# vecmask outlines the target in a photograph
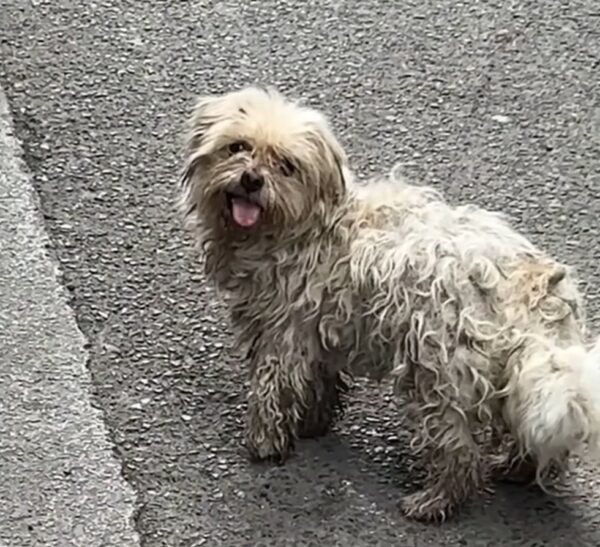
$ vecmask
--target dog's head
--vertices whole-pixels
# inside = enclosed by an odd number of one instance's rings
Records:
[[[343,150],[333,135],[324,116],[313,110],[288,101],[275,91],[252,87],[219,96],[201,97],[190,120],[186,164],[182,180],[187,215],[194,215],[213,229],[225,230],[229,234],[267,233],[274,234],[296,228],[309,221],[315,213],[330,211],[345,195],[346,158]]]

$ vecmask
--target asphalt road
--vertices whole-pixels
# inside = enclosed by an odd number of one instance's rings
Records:
[[[0,0],[0,84],[5,87],[48,229],[79,326],[87,338],[94,405],[101,409],[125,479],[138,495],[134,523],[144,547],[217,545],[414,546],[600,546],[600,474],[582,468],[573,475],[563,498],[550,498],[534,489],[499,487],[496,493],[470,503],[458,518],[440,527],[404,521],[395,505],[402,495],[414,488],[420,474],[409,471],[410,457],[403,432],[394,425],[394,405],[379,387],[358,385],[347,417],[326,440],[301,443],[297,455],[282,468],[249,464],[239,445],[243,407],[244,367],[231,348],[230,334],[219,303],[194,267],[188,244],[170,207],[178,166],[178,131],[197,93],[224,91],[251,82],[270,83],[329,112],[357,170],[365,176],[402,161],[407,175],[437,185],[455,201],[471,200],[509,213],[534,240],[576,266],[589,299],[591,323],[600,328],[600,10],[595,0],[482,0],[334,1],[248,0],[244,2],[221,1],[97,0],[93,2],[61,0]]]

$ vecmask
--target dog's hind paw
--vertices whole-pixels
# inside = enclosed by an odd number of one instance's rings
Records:
[[[438,490],[426,489],[407,496],[400,502],[400,507],[405,516],[412,519],[429,522],[443,522],[448,518],[452,516],[455,510],[455,505],[450,496],[445,495]]]

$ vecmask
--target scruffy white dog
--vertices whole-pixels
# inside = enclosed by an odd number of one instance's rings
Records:
[[[586,346],[582,302],[568,268],[546,255],[509,226],[502,217],[471,205],[452,207],[430,188],[410,186],[392,176],[363,186],[351,180],[345,155],[322,114],[283,98],[277,91],[249,88],[227,94],[200,98],[192,117],[181,189],[183,215],[201,247],[206,273],[229,298],[231,317],[241,343],[249,349],[251,381],[246,439],[254,457],[284,459],[298,437],[324,434],[336,412],[346,373],[380,379],[390,374],[416,428],[414,449],[424,456],[429,475],[423,490],[404,499],[401,506],[409,517],[441,521],[497,473],[542,479],[550,468],[562,467],[569,455],[587,449],[600,452],[600,344]]]

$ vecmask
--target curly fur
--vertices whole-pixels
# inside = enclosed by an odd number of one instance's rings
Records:
[[[432,188],[411,186],[392,174],[363,186],[353,181],[343,151],[320,113],[285,99],[274,91],[252,88],[200,100],[191,119],[182,184],[181,210],[202,249],[205,271],[226,296],[240,343],[248,345],[251,379],[246,443],[254,457],[285,459],[298,436],[324,434],[335,414],[345,373],[379,379],[392,375],[396,393],[407,401],[406,412],[418,426],[412,448],[423,455],[430,475],[422,491],[406,498],[401,505],[409,517],[442,521],[495,474],[509,475],[527,466],[540,481],[549,469],[564,465],[569,455],[588,449],[600,453],[600,342],[590,349],[586,342],[582,301],[570,270],[517,233],[502,216],[470,205],[452,207]],[[247,169],[260,169],[266,183],[260,192],[261,222],[247,231],[232,224],[225,197]],[[239,138],[249,143],[247,152],[228,154],[227,144]],[[280,167],[291,162],[295,168],[291,174]]]

